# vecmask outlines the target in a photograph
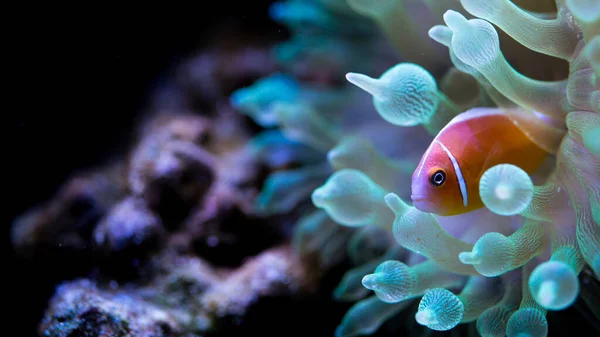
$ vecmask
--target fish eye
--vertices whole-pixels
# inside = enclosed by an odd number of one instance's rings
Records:
[[[444,171],[442,170],[436,170],[431,176],[430,181],[433,185],[438,187],[444,184],[444,183],[446,179],[446,175]]]

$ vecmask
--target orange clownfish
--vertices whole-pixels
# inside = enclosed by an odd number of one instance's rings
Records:
[[[540,167],[546,157],[547,153],[531,141],[500,109],[486,108],[474,108],[455,117],[440,131],[426,151],[412,176],[411,195],[413,206],[422,211],[445,216],[461,214],[475,210],[484,206],[479,194],[479,180],[486,170],[496,165],[504,163],[512,164],[519,167],[530,174]]]

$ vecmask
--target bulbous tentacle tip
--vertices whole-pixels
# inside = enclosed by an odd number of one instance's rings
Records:
[[[446,26],[442,25],[436,25],[429,29],[428,33],[429,37],[433,39],[435,41],[447,47],[451,46],[452,33],[453,34],[451,29]]]
[[[426,326],[432,330],[443,331],[451,329],[460,323],[464,313],[464,304],[451,292],[442,288],[435,288],[426,292],[419,305],[418,311],[415,316],[416,321],[420,324]]]
[[[467,29],[469,28],[468,23],[468,21],[463,15],[456,11],[452,10],[449,10],[444,13],[443,17],[444,21],[448,27],[454,31],[463,29]]]
[[[543,307],[550,310],[561,310],[570,306],[576,299],[579,293],[579,281],[575,272],[570,266],[563,262],[557,261],[548,261],[538,266],[532,273],[529,280],[529,284],[531,292],[535,300]]]
[[[474,252],[461,252],[459,255],[459,260],[464,264],[469,264],[473,265],[480,264],[482,261],[481,257],[478,253]]]
[[[511,317],[508,322],[506,331],[507,337],[546,337],[548,333],[548,324],[545,315],[535,308],[524,308],[516,311]]]
[[[473,265],[478,272],[483,275],[489,277],[493,277],[498,276],[510,270],[512,254],[511,253],[514,249],[513,243],[505,236],[500,233],[494,232],[490,232],[485,234],[477,240],[471,252],[460,252],[459,257],[461,263]]]
[[[456,57],[462,62],[480,71],[487,66],[495,62],[502,54],[500,50],[499,37],[495,29],[489,22],[479,19],[474,19],[468,20],[461,14],[457,12],[449,10],[444,15],[444,20],[453,33],[451,41],[451,49]]]
[[[364,287],[370,290],[378,290],[378,283],[379,285],[378,279],[378,275],[372,274],[367,274],[369,275],[365,275],[362,279],[362,283]]]
[[[509,164],[501,164],[488,169],[482,176],[480,180],[480,196],[485,206],[491,211],[500,215],[504,215],[509,216],[518,214],[527,208],[533,198],[534,190],[534,186],[530,177],[526,172],[517,166]]]
[[[421,311],[418,311],[415,315],[415,320],[420,324],[426,326],[437,324],[438,324],[438,320],[436,315],[434,311],[430,309],[425,309]]]
[[[413,126],[428,123],[440,104],[440,96],[435,79],[427,70],[417,64],[405,62],[395,65],[383,73],[378,80],[368,76],[356,73],[348,73],[346,77],[348,81],[373,95],[373,103],[379,115],[389,123],[400,126]]]
[[[345,226],[358,227],[367,225],[388,226],[388,222],[392,222],[391,216],[383,202],[385,191],[365,174],[358,170],[345,168],[332,174],[323,185],[313,190],[311,197],[313,203],[316,207],[324,209],[331,218],[336,222]]]
[[[252,118],[259,124],[264,127],[271,127],[275,125],[279,122],[271,107],[276,103],[281,102],[291,102],[295,101],[299,92],[299,88],[298,84],[293,78],[281,73],[277,73],[267,77],[263,78],[257,81],[248,87],[238,89],[231,94],[229,98],[230,104],[236,109]]]
[[[384,98],[385,94],[385,85],[378,79],[372,78],[366,75],[358,73],[349,72],[345,76],[348,81],[356,86],[372,95],[376,99],[380,99]]]
[[[389,303],[396,303],[406,299],[410,296],[416,281],[414,274],[407,265],[398,261],[390,260],[382,263],[378,266],[373,274],[365,275],[362,280],[363,286],[369,290],[373,290],[378,298],[384,302]]]
[[[232,107],[247,115],[260,125],[266,127],[270,127],[275,126],[278,122],[277,117],[270,108],[270,104],[274,104],[268,100],[263,93],[257,93],[253,87],[248,88],[241,88],[231,94],[229,98],[229,102]]]
[[[410,206],[403,201],[397,194],[393,193],[389,193],[385,195],[384,200],[386,204],[393,212],[396,216],[401,216],[409,210]]]

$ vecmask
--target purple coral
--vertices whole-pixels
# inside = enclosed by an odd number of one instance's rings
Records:
[[[258,158],[246,155],[243,151],[252,133],[252,126],[227,104],[227,96],[232,88],[275,69],[262,40],[255,45],[230,48],[218,46],[189,57],[160,86],[138,127],[128,131],[130,141],[112,156],[110,163],[72,176],[56,191],[36,207],[16,217],[12,224],[12,244],[21,259],[21,270],[28,270],[27,284],[19,285],[28,301],[20,301],[30,322],[29,327],[41,336],[179,336],[236,334],[242,329],[258,330],[267,319],[260,316],[263,311],[272,312],[284,318],[283,312],[299,307],[306,309],[307,301],[292,301],[292,296],[298,294],[314,295],[315,283],[322,275],[307,269],[288,245],[290,219],[267,219],[254,213],[251,204],[263,171]],[[294,319],[281,319],[279,324],[298,324]],[[51,301],[46,302],[59,281]],[[200,74],[207,83],[198,83]],[[21,335],[30,333],[24,328]]]

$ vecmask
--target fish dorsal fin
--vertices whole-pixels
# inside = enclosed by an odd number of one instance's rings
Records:
[[[561,121],[557,121],[539,113],[518,107],[502,109],[517,128],[519,128],[532,142],[545,151],[551,154],[556,154],[562,140],[566,134],[566,125],[561,125]]]

